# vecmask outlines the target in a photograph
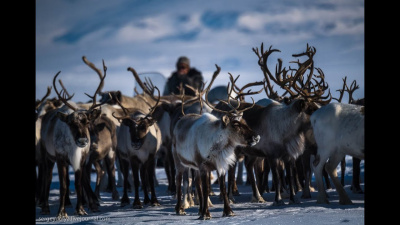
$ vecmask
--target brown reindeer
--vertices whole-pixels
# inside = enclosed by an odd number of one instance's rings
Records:
[[[128,186],[128,181],[129,163],[132,169],[135,192],[135,198],[133,204],[133,208],[139,209],[143,208],[142,204],[139,198],[139,168],[140,170],[140,177],[142,182],[144,195],[144,204],[151,203],[152,206],[156,206],[160,205],[157,199],[154,185],[155,161],[155,156],[161,145],[161,132],[156,122],[162,114],[157,108],[160,98],[160,96],[158,99],[148,112],[142,110],[137,108],[126,108],[118,100],[117,102],[124,111],[124,116],[116,116],[113,112],[113,116],[120,121],[121,125],[117,138],[117,152],[120,162],[124,179],[124,192],[121,201],[121,206],[124,206],[130,203],[127,192]],[[151,200],[149,197],[147,184],[150,184],[151,196]]]
[[[319,107],[315,103],[323,104],[330,101],[330,93],[326,96],[323,95],[328,86],[324,81],[324,77],[321,70],[317,69],[320,74],[319,76],[313,75],[314,67],[312,58],[315,53],[315,48],[307,46],[307,52],[292,55],[295,57],[308,56],[308,59],[304,63],[296,62],[299,67],[298,69],[288,69],[282,68],[282,62],[279,58],[274,77],[270,72],[266,64],[268,58],[271,53],[280,50],[269,48],[265,53],[261,44],[261,53],[256,49],[252,49],[259,57],[259,64],[265,75],[267,77],[290,94],[292,101],[288,104],[273,101],[265,107],[257,105],[250,109],[244,112],[243,116],[250,128],[261,135],[261,140],[257,145],[250,148],[238,148],[238,151],[244,151],[246,155],[250,155],[264,157],[268,160],[272,173],[276,191],[275,196],[274,205],[284,205],[280,191],[282,183],[278,165],[282,160],[290,164],[286,168],[286,172],[289,177],[289,203],[299,203],[299,201],[295,196],[293,171],[295,160],[304,153],[306,142],[306,132],[310,124],[309,116]],[[253,192],[253,198],[260,198],[258,190]],[[249,103],[241,103],[239,109],[242,107],[248,107]],[[310,73],[306,78],[303,74],[310,69]],[[225,105],[220,104],[216,107],[227,108]],[[253,178],[252,184],[255,178],[248,174],[249,178]],[[253,190],[258,189],[254,184]],[[249,170],[253,167],[249,165]],[[291,70],[292,74],[287,73]]]
[[[105,167],[108,175],[113,200],[119,200],[119,195],[116,188],[115,175],[115,164],[117,140],[116,131],[116,125],[108,115],[107,117],[107,111],[110,109],[102,102],[101,112],[101,116],[91,121],[89,128],[91,144],[90,145],[90,152],[85,167],[85,178],[86,194],[89,201],[89,208],[95,205],[99,205],[100,193],[100,180],[104,173],[100,165],[100,161],[104,160]],[[105,79],[107,69],[103,59],[103,66],[104,76],[100,69],[96,68],[92,62],[88,61],[84,55],[82,58],[83,62],[97,73],[101,81]],[[94,164],[97,174],[96,183],[94,193],[90,186],[90,174],[92,166]],[[104,82],[101,82],[101,84],[98,88],[94,96],[89,96],[95,104],[97,95],[104,86]],[[91,208],[92,211],[97,211],[97,208]],[[78,104],[84,108],[84,104]]]

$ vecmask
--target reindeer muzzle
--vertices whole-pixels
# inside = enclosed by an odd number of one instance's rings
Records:
[[[257,144],[260,140],[260,136],[258,135],[256,136],[252,136],[252,138],[248,143],[249,146],[251,147]]]
[[[144,139],[136,139],[131,141],[131,145],[135,150],[139,150],[142,146],[144,142]]]
[[[77,146],[82,148],[86,146],[89,142],[88,138],[79,138],[76,140],[76,144]]]

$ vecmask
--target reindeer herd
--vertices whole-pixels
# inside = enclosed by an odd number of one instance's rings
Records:
[[[160,90],[148,80],[143,82],[132,67],[127,68],[143,91],[133,97],[125,96],[119,91],[102,91],[107,73],[105,62],[101,70],[83,56],[82,61],[99,75],[99,84],[93,96],[86,94],[89,98],[88,103],[75,103],[59,78],[60,90],[56,82],[61,72],[56,73],[46,95],[36,102],[36,192],[35,199],[43,214],[51,214],[48,201],[53,169],[56,163],[60,182],[59,208],[57,218],[67,218],[65,207],[71,204],[69,193],[69,165],[73,169],[75,177],[76,202],[75,215],[87,215],[85,204],[92,213],[100,210],[100,180],[108,176],[107,188],[112,194],[112,200],[120,200],[121,207],[131,204],[128,194],[130,169],[133,177],[134,195],[133,208],[140,209],[147,204],[156,207],[160,205],[155,188],[155,172],[157,156],[163,150],[163,160],[168,181],[168,192],[176,197],[175,213],[179,215],[185,215],[185,209],[194,206],[196,201],[199,206],[199,219],[210,219],[211,172],[216,171],[220,188],[220,198],[224,201],[223,216],[235,216],[230,206],[239,191],[236,184],[235,172],[239,161],[243,161],[247,172],[247,179],[252,188],[252,202],[265,202],[262,193],[275,190],[274,206],[285,205],[281,195],[283,189],[289,192],[289,204],[301,203],[295,194],[302,190],[301,198],[311,198],[311,177],[314,170],[318,192],[317,203],[325,204],[329,203],[325,189],[330,187],[329,177],[339,195],[339,204],[352,204],[343,187],[345,180],[339,181],[336,169],[347,154],[355,160],[352,188],[354,192],[362,193],[359,183],[359,162],[364,159],[364,118],[365,114],[364,99],[354,100],[351,95],[358,87],[354,81],[349,88],[345,80],[339,98],[333,98],[321,69],[314,66],[315,48],[307,45],[306,51],[292,57],[308,57],[304,62],[293,61],[297,68],[284,68],[280,58],[273,74],[268,67],[268,58],[274,52],[280,51],[271,47],[266,51],[261,43],[261,49],[253,48],[263,75],[263,81],[252,82],[240,87],[236,84],[239,77],[235,78],[229,73],[229,82],[226,89],[225,99],[220,98],[211,102],[212,85],[222,69],[218,65],[209,83],[198,90],[189,86],[196,96],[185,95],[183,86],[180,95],[160,96]],[[116,188],[116,166],[123,177],[123,194],[121,198]],[[92,190],[90,176],[93,165],[97,174],[95,190]],[[255,102],[250,95],[259,94],[264,90],[268,98]],[[349,103],[341,103],[344,92],[349,92]],[[273,83],[285,91],[281,97],[274,88]],[[51,92],[53,87],[58,98],[47,99]],[[272,189],[268,185],[268,173],[272,172]],[[259,91],[244,90],[256,86],[262,86]],[[140,185],[144,194],[144,200],[139,199]],[[190,193],[195,184],[195,194]],[[245,101],[245,97],[250,97],[252,101]],[[228,185],[224,179],[227,173]],[[325,176],[326,187],[322,181]],[[98,102],[97,95],[102,96]]]

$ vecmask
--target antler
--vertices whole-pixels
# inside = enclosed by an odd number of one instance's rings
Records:
[[[89,109],[88,111],[90,111],[101,105],[105,104],[105,102],[97,104],[96,103],[96,98],[97,94],[101,91],[104,85],[104,80],[106,76],[107,67],[105,65],[104,60],[102,60],[103,64],[104,76],[102,74],[100,69],[96,68],[94,64],[87,60],[85,56],[82,57],[82,58],[85,64],[86,64],[91,68],[96,71],[100,78],[100,83],[93,96],[88,95],[90,94],[85,93],[88,97],[92,99],[92,104]]]
[[[205,91],[205,102],[208,106],[214,110],[222,113],[227,114],[230,116],[236,116],[245,111],[251,108],[255,105],[254,99],[252,97],[253,104],[249,107],[239,110],[240,105],[240,101],[238,101],[238,104],[236,108],[230,104],[230,100],[231,96],[230,95],[232,91],[234,88],[233,87],[237,84],[233,83],[232,82],[232,87],[229,92],[228,95],[228,99],[227,101],[221,100],[218,101],[222,102],[231,108],[231,110],[229,111],[227,111],[215,108],[208,100],[208,94],[212,85],[212,84],[218,75],[220,71],[220,67],[217,65],[216,64],[217,69],[214,73],[212,79],[207,87]],[[230,83],[228,83],[228,91],[229,89]],[[237,78],[236,80],[233,80],[236,82]]]
[[[61,92],[63,93],[58,92],[56,85],[56,79],[61,72],[60,70],[54,77],[53,80],[53,86],[56,93],[59,99],[66,105],[74,111],[77,111],[77,108],[73,107],[72,105],[68,103],[68,100],[73,99],[71,98],[75,95],[74,94],[67,99],[68,98],[65,98],[66,93],[65,92],[67,91],[63,91],[67,89],[63,89]]]
[[[86,65],[87,65],[94,70],[98,74],[100,79],[103,79],[103,77],[102,73],[100,69],[96,68],[94,64],[87,60],[86,56],[83,56],[82,59]],[[103,64],[104,74],[106,73],[107,67],[105,66],[104,59],[102,60]],[[99,88],[99,92],[100,94],[102,89],[104,85],[104,84],[102,84]]]
[[[129,68],[127,70],[132,72],[133,75],[136,81],[142,89],[143,91],[144,92],[150,96],[155,100],[155,99],[151,90],[149,90],[147,86],[142,82],[139,76],[135,70],[131,67],[127,67]]]
[[[343,82],[343,86],[342,89],[339,89],[335,91],[339,91],[340,95],[339,94],[339,98],[332,98],[339,102],[341,102],[343,97],[344,91],[345,93],[345,88],[347,87],[346,80],[347,80],[347,76],[346,75],[343,79],[342,77]]]
[[[234,98],[237,99],[241,99],[239,100],[244,101],[244,96],[248,95],[252,95],[261,93],[264,88],[264,87],[260,90],[259,91],[251,92],[251,89],[249,90],[245,93],[243,92],[246,88],[259,85],[263,85],[266,83],[262,81],[258,82],[255,82],[249,83],[240,88],[235,84],[238,79],[240,75],[239,74],[235,80],[232,75],[232,74],[228,72],[228,75],[229,73],[231,83],[233,84],[231,89],[230,90],[228,85],[228,96],[231,96],[231,92],[233,91],[238,95]]]
[[[36,102],[35,110],[37,110],[39,107],[50,94],[51,92],[52,87],[50,86],[48,86],[47,89],[47,91],[45,95],[40,101]]]
[[[271,99],[277,100],[279,101],[282,97],[278,95],[276,91],[273,90],[273,85],[271,85],[271,80],[282,88],[286,90],[285,94],[289,93],[292,95],[297,95],[291,91],[288,84],[294,79],[287,76],[288,70],[282,67],[282,61],[279,57],[275,70],[275,76],[273,76],[268,68],[267,63],[268,57],[274,52],[282,52],[277,49],[272,49],[272,44],[269,49],[264,52],[263,43],[261,43],[260,52],[258,48],[251,48],[255,53],[259,59],[258,63],[260,67],[263,72],[265,78],[264,83],[265,81],[264,89],[267,96]]]
[[[157,107],[159,102],[160,102],[161,95],[160,94],[160,89],[159,91],[158,87],[154,86],[154,89],[156,89],[158,93],[158,97],[156,102],[154,106],[150,108],[150,113],[149,111],[148,116],[151,116],[154,112],[156,108]]]
[[[314,68],[314,67],[313,57],[316,53],[316,48],[308,45],[307,43],[306,51],[298,54],[294,54],[291,56],[296,57],[306,56],[309,58],[302,63],[298,60],[289,62],[299,65],[297,69],[293,69],[289,66],[289,71],[282,67],[282,60],[278,58],[278,63],[276,67],[275,77],[272,75],[267,66],[267,59],[270,54],[275,51],[280,51],[276,49],[272,49],[272,45],[267,51],[263,52],[263,44],[262,42],[261,47],[262,56],[257,48],[253,50],[259,58],[258,63],[264,73],[266,85],[264,85],[267,96],[271,98],[280,98],[273,90],[271,84],[271,80],[289,93],[292,99],[296,98],[300,96],[310,102],[315,102],[321,104],[327,104],[333,99],[329,90],[327,96],[323,96],[323,95],[329,86],[325,81],[325,76],[320,68]],[[320,74],[318,75],[314,75],[314,69]],[[304,75],[307,71],[308,69],[310,73],[306,76]],[[287,73],[291,71],[290,75]]]
[[[349,104],[353,102],[354,100],[352,96],[353,92],[359,88],[360,87],[356,84],[356,80],[354,80],[351,84],[349,89],[346,84],[346,88],[347,88],[346,90],[349,94]]]

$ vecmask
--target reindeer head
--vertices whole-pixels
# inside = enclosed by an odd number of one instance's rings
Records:
[[[216,64],[217,69],[214,73],[211,81],[207,88],[201,93],[205,92],[205,96],[206,104],[215,111],[222,113],[221,120],[221,125],[222,129],[229,129],[232,136],[233,134],[232,140],[236,141],[239,145],[248,146],[250,147],[255,145],[260,141],[260,136],[255,133],[247,124],[242,118],[243,112],[252,108],[255,104],[253,97],[252,100],[252,105],[239,110],[240,104],[242,101],[244,95],[247,95],[261,92],[262,90],[258,92],[253,92],[243,93],[243,90],[247,87],[260,84],[257,82],[245,85],[246,86],[238,90],[240,92],[236,92],[238,101],[237,102],[237,106],[235,107],[231,104],[232,92],[237,87],[234,83],[238,80],[233,78],[229,73],[231,80],[232,84],[232,88],[230,88],[230,83],[228,83],[228,95],[227,93],[228,99],[226,100],[218,100],[225,104],[230,110],[224,110],[216,108],[215,106],[208,101],[208,94],[211,88],[212,84],[220,71],[220,67]]]
[[[66,96],[67,92],[64,86],[61,93],[57,90],[56,84],[56,80],[61,71],[60,71],[53,77],[53,86],[56,93],[59,99],[63,102],[65,106],[71,109],[73,111],[70,113],[66,113],[58,111],[56,115],[61,121],[67,124],[71,132],[74,137],[76,145],[80,147],[84,147],[88,144],[90,139],[89,130],[89,124],[99,117],[101,113],[100,109],[96,108],[103,104],[96,104],[96,96],[99,91],[103,85],[105,75],[101,80],[99,85],[93,97],[85,93],[88,96],[93,99],[93,103],[88,110],[78,109],[75,104],[70,104],[68,101],[72,99],[73,95],[68,98]],[[60,82],[61,86],[63,84]]]
[[[117,102],[123,110],[125,115],[120,117],[116,116],[113,111],[113,117],[119,120],[121,124],[126,125],[129,129],[131,140],[131,145],[135,150],[139,150],[142,146],[149,132],[151,127],[157,122],[162,113],[162,107],[157,107],[160,100],[160,91],[156,86],[155,88],[158,92],[158,97],[157,101],[154,106],[150,107],[150,113],[145,114],[138,110],[134,110],[134,113],[129,113],[127,109],[117,100]],[[145,102],[148,104],[150,103]]]

